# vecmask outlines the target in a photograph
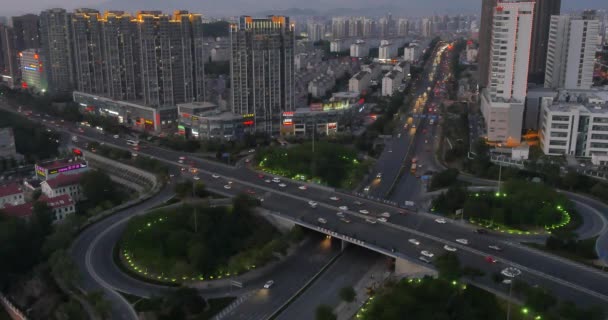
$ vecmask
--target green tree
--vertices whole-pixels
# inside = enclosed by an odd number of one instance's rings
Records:
[[[454,252],[449,252],[442,255],[435,259],[434,263],[437,269],[438,269],[439,277],[448,280],[455,280],[460,278],[462,274],[459,258]]]
[[[457,180],[459,173],[458,169],[450,168],[433,175],[431,182],[431,190],[436,190],[441,188],[448,187],[452,186]]]
[[[66,285],[71,286],[76,283],[79,277],[78,270],[68,253],[64,250],[58,250],[53,253],[50,257],[49,262],[53,276]]]
[[[208,195],[205,184],[203,182],[197,181],[194,186],[194,194],[198,197],[204,197]]]
[[[80,182],[84,195],[92,204],[96,205],[108,201],[116,204],[120,199],[119,195],[116,191],[116,188],[109,175],[100,170],[90,170],[82,175],[81,182]]]
[[[176,183],[174,188],[175,192],[178,197],[183,199],[187,197],[191,197],[192,195],[192,183],[187,181],[185,182]]]
[[[333,310],[330,306],[323,304],[322,304],[318,306],[317,307],[315,311],[315,319],[318,320],[336,320],[337,318],[333,311]]]
[[[96,291],[88,294],[87,299],[93,306],[94,310],[101,319],[109,319],[111,309],[111,305],[109,301],[105,299],[104,294],[100,291]]]
[[[84,310],[81,306],[79,302],[73,299],[69,299],[68,301],[63,303],[58,306],[54,313],[57,320],[65,320],[84,319],[88,317]]]
[[[349,303],[354,301],[356,297],[356,293],[353,287],[351,286],[347,286],[349,287],[344,287],[340,289],[339,294],[341,299],[344,301]]]
[[[566,188],[567,187],[570,191],[576,188],[579,182],[579,175],[576,171],[572,170],[569,170],[564,177],[563,176],[562,182]]]

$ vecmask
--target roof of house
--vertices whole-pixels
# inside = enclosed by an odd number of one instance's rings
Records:
[[[33,212],[33,208],[34,202],[30,202],[22,204],[12,206],[8,204],[2,211],[9,216],[21,218],[25,218],[31,216]],[[52,209],[62,208],[74,204],[73,199],[67,194],[51,198],[50,198],[43,194],[38,200],[39,201],[44,202]]]
[[[79,183],[82,177],[82,174],[60,174],[53,179],[51,179],[44,182],[45,183],[46,183],[53,189],[66,186],[77,184]]]
[[[11,183],[4,185],[0,186],[0,197],[5,197],[17,194],[23,193],[23,189],[19,184],[15,182],[11,182]]]

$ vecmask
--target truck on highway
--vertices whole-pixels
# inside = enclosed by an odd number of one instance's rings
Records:
[[[416,163],[412,163],[411,168],[411,173],[414,174],[416,173],[417,166]]]

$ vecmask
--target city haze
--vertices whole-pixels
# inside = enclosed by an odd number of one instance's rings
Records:
[[[336,15],[344,14],[349,15],[369,15],[382,14],[389,11],[396,15],[414,16],[451,13],[478,13],[481,5],[481,0],[429,0],[425,1],[413,0],[378,0],[371,2],[367,0],[332,0],[328,1],[316,0],[311,0],[304,3],[293,0],[246,0],[212,1],[177,0],[173,1],[157,0],[134,0],[130,1],[118,0],[105,1],[101,0],[55,0],[42,2],[38,0],[23,0],[18,2],[18,6],[13,2],[2,0],[0,3],[4,3],[0,16],[4,16],[27,13],[37,13],[42,10],[54,7],[62,7],[69,10],[80,7],[91,7],[103,10],[121,10],[132,11],[150,9],[161,10],[170,12],[176,9],[183,9],[200,12],[206,15],[218,15],[263,14],[271,10],[287,10],[293,12],[295,7],[307,15],[321,15],[325,14]],[[579,1],[564,1],[562,8],[564,12],[589,8],[602,9],[608,9],[608,6],[604,0],[581,0]]]

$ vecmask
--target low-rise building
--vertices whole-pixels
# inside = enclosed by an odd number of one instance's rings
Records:
[[[353,92],[362,93],[366,91],[369,87],[370,86],[371,76],[370,72],[366,71],[361,71],[357,73],[349,80],[349,91]]]
[[[421,53],[421,51],[418,45],[413,43],[406,47],[404,49],[404,53],[403,57],[405,61],[406,61],[413,62],[411,63],[417,62],[420,57]]]
[[[48,180],[53,179],[61,175],[75,175],[81,174],[89,170],[88,163],[85,159],[78,157],[74,158],[68,158],[37,163],[35,166],[36,176],[41,180]]]
[[[309,108],[298,108],[292,112],[283,112],[282,119],[281,134],[284,135],[308,136],[314,133],[321,136],[332,135],[344,129],[345,125],[352,123],[353,116],[361,105],[360,103],[353,103],[349,100],[336,100],[323,103],[312,103]]]
[[[136,130],[152,133],[159,133],[164,129],[173,130],[177,122],[177,109],[175,106],[159,107],[152,107],[146,106],[142,103],[138,103],[116,100],[110,98],[74,91],[73,96],[74,101],[80,105],[80,111],[85,114],[92,114],[109,117],[114,119],[119,123]]]
[[[207,102],[191,102],[193,103],[178,104],[179,121],[178,128],[178,134],[197,139],[224,139],[231,140],[238,139],[248,132],[253,132],[253,115],[240,115],[220,109],[217,105]]]
[[[369,48],[365,41],[363,40],[357,40],[355,43],[350,46],[350,56],[353,57],[360,58],[367,57],[369,54]]]
[[[82,186],[81,188],[80,182],[82,178],[82,174],[60,174],[53,179],[48,180],[41,182],[41,189],[42,193],[51,198],[66,194],[70,195],[73,200],[77,202],[83,200],[84,196]]]
[[[43,194],[38,200],[40,202],[46,203],[49,208],[53,211],[53,222],[56,223],[62,221],[70,215],[75,213],[76,210],[74,201],[69,195],[65,194],[57,197],[50,198]],[[8,206],[1,211],[8,216],[26,219],[30,219],[33,213],[34,201],[13,206]]]
[[[397,70],[392,70],[385,75],[382,80],[382,96],[392,96],[399,88],[403,82],[404,77],[403,73]]]
[[[3,208],[8,205],[17,205],[25,203],[25,196],[24,191],[22,186],[15,182],[10,183],[5,185],[0,186],[0,208]]]
[[[596,157],[608,155],[608,104],[594,104],[587,101],[585,102],[559,102],[543,106],[541,117],[540,132],[539,134],[541,147],[544,153],[550,155],[571,155],[581,157]]]

